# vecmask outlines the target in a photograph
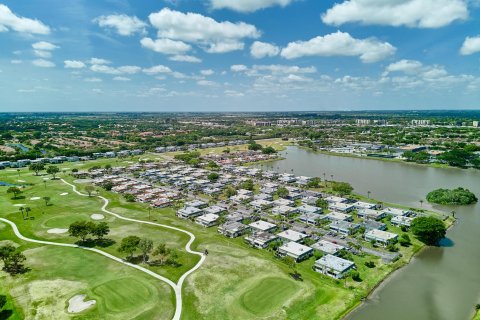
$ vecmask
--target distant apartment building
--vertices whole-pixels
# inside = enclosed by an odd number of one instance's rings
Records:
[[[369,119],[356,119],[356,124],[359,125],[370,125],[372,121]]]
[[[272,126],[272,122],[266,121],[248,120],[244,122],[247,124],[256,127],[261,127]]]
[[[415,126],[427,126],[431,124],[431,121],[429,120],[422,120],[416,119],[411,121],[411,124]]]
[[[473,121],[473,127],[480,127],[480,121]]]

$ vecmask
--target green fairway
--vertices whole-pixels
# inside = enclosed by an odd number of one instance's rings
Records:
[[[284,302],[289,299],[299,287],[292,281],[275,277],[268,277],[261,280],[252,288],[246,291],[241,297],[240,303],[248,311],[257,316],[264,316],[269,314],[273,311],[281,308]]]
[[[104,311],[108,313],[120,313],[129,311],[133,305],[141,309],[145,309],[150,299],[149,297],[155,294],[155,289],[152,285],[141,282],[134,278],[130,277],[126,278],[122,278],[109,281],[102,284],[92,289],[96,296],[102,297],[103,302],[100,308],[104,308]]]

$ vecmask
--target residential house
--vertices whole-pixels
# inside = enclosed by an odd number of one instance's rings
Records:
[[[281,256],[288,256],[292,258],[297,262],[299,262],[308,258],[313,255],[313,249],[309,247],[299,243],[295,242],[292,241],[285,244],[278,248],[278,255]]]
[[[315,271],[337,279],[341,279],[346,275],[348,271],[355,268],[355,264],[351,261],[341,258],[335,256],[330,254],[327,254],[316,261],[313,268]]]
[[[240,236],[246,233],[250,230],[250,227],[239,222],[233,222],[235,221],[231,222],[228,222],[218,227],[218,231],[219,233],[231,238],[235,238]]]

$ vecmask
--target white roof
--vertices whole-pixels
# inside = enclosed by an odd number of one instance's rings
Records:
[[[341,250],[345,248],[345,247],[342,246],[329,241],[323,240],[321,240],[316,243],[312,245],[312,248],[319,250],[328,254],[334,254]]]
[[[214,214],[210,213],[206,213],[208,214],[205,214],[196,218],[196,220],[200,220],[209,223],[217,221],[219,217],[219,215]]]
[[[340,213],[342,212],[337,212],[333,211],[326,215],[326,217],[332,220],[339,220],[344,221],[351,218],[351,215]]]
[[[409,212],[410,211],[401,209],[389,207],[387,208],[386,208],[382,211],[388,214],[397,216],[398,215],[402,215],[400,216],[407,215]]]
[[[315,265],[322,266],[332,269],[338,272],[343,272],[351,267],[351,266],[355,264],[351,261],[331,255],[332,254],[327,254],[315,262]]]
[[[262,220],[260,220],[249,224],[249,226],[258,230],[265,231],[269,230],[276,227],[276,225]]]
[[[282,238],[286,239],[290,241],[297,242],[307,237],[307,235],[301,233],[293,230],[286,230],[284,231],[277,234],[277,235]]]
[[[329,202],[339,203],[347,201],[347,199],[341,197],[333,196],[328,196],[330,197],[326,197],[325,200]]]
[[[295,256],[299,256],[313,250],[313,249],[305,245],[297,243],[298,242],[288,242],[279,248],[279,251],[281,251],[289,253]]]
[[[395,239],[397,236],[397,234],[389,232],[376,229],[373,229],[365,234],[365,236],[371,238],[380,239],[388,241],[388,240]]]

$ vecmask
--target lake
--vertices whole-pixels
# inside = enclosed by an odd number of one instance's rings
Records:
[[[442,247],[425,249],[414,258],[410,264],[395,273],[368,298],[363,305],[348,316],[348,320],[367,320],[378,319],[401,320],[407,319],[424,320],[466,320],[471,318],[475,304],[480,303],[480,204],[461,207],[430,206],[425,200],[423,207],[450,212],[455,209],[458,222],[448,233]],[[371,197],[381,201],[395,203],[412,207],[421,207],[420,200],[425,198],[426,194],[434,189],[442,187],[448,188],[465,187],[480,196],[480,171],[472,169],[466,170],[450,168],[435,168],[405,163],[325,155],[294,147],[290,147],[281,153],[286,159],[257,166],[274,171],[293,173],[297,175],[316,176],[329,179],[351,183],[357,193],[365,195],[370,191]]]

